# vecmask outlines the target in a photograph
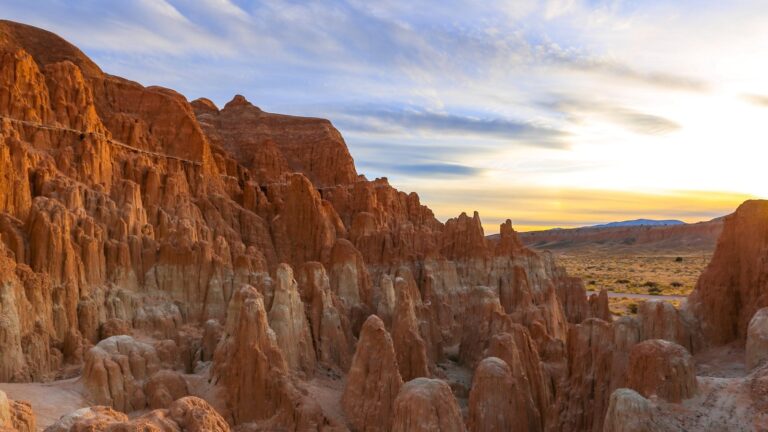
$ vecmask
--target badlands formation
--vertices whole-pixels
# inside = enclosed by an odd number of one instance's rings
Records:
[[[0,383],[0,430],[93,431],[622,431],[767,430],[768,422],[768,278],[768,202],[747,202],[727,219],[715,255],[682,311],[664,303],[644,302],[636,316],[611,319],[605,294],[587,299],[581,280],[568,276],[549,254],[527,250],[508,220],[493,243],[486,239],[477,213],[439,222],[416,194],[399,192],[384,179],[370,181],[358,174],[340,133],[326,120],[269,114],[238,95],[221,109],[205,98],[190,102],[173,90],[142,85],[105,73],[76,48],[50,32],[2,20],[0,32]]]

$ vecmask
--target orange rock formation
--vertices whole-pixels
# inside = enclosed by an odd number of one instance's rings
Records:
[[[712,345],[751,342],[747,358],[764,358],[762,321],[752,319],[758,309],[768,306],[764,260],[768,240],[768,204],[750,201],[727,219],[717,252],[684,311],[665,304],[644,303],[637,316],[611,320],[605,293],[588,300],[582,282],[567,275],[550,254],[527,250],[507,220],[495,240],[486,239],[478,212],[440,222],[414,193],[399,192],[384,178],[371,181],[359,176],[341,135],[328,121],[265,113],[238,95],[220,110],[209,100],[189,101],[173,90],[142,85],[106,74],[79,50],[51,32],[0,20],[0,346],[0,382],[49,381],[81,374],[84,395],[102,406],[83,409],[63,417],[48,430],[102,430],[225,431],[229,430],[364,431],[476,430],[581,431],[632,430],[659,423],[650,392],[673,403],[694,394],[696,376],[686,351],[696,355]],[[0,426],[32,430],[34,403],[0,402]],[[736,387],[758,408],[765,374],[755,360],[753,372]],[[635,429],[617,429],[632,412],[645,416]],[[648,339],[664,339],[680,345],[657,352],[646,347],[667,344]],[[658,379],[651,371],[670,376],[684,372],[684,381]],[[455,380],[461,370],[471,378],[463,384]],[[468,408],[464,419],[457,398]],[[647,360],[654,370],[640,367]]]

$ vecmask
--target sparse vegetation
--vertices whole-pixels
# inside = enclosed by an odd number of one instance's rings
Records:
[[[683,262],[683,257],[679,257],[679,256],[675,258],[675,262],[679,262],[677,263]]]
[[[581,253],[558,256],[558,262],[565,266],[569,273],[582,278],[587,286],[604,288],[617,293],[684,296],[688,295],[709,260],[709,256],[702,254],[681,256],[683,261],[675,260],[680,254],[669,254],[655,256],[611,255],[596,253]],[[614,312],[626,311],[626,305],[617,305],[616,308],[611,307]]]

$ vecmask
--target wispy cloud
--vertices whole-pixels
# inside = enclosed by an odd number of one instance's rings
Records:
[[[418,177],[450,177],[454,178],[459,177],[473,177],[482,174],[484,170],[480,168],[453,163],[435,162],[428,163],[394,162],[388,163],[366,162],[360,165],[363,168],[371,168],[391,173],[390,175],[401,174]]]
[[[349,130],[390,134],[394,132],[425,132],[435,135],[466,135],[517,142],[532,146],[552,148],[566,148],[568,134],[560,130],[523,121],[498,117],[482,117],[441,112],[432,112],[421,109],[386,109],[374,107],[347,108],[340,123]]]
[[[768,107],[768,95],[758,94],[746,94],[742,96],[744,100],[752,104],[762,107]]]
[[[644,71],[622,63],[596,57],[583,57],[559,50],[548,50],[552,55],[551,60],[560,66],[574,70],[608,76],[616,79],[674,90],[702,92],[706,91],[711,87],[708,83],[700,79],[667,72],[650,70]]]
[[[542,106],[565,113],[574,121],[583,122],[589,116],[599,116],[610,122],[621,126],[628,130],[639,134],[654,135],[668,134],[682,128],[680,124],[663,116],[641,112],[621,106],[614,106],[595,97],[579,98],[572,96],[550,96],[551,101],[541,102]]]

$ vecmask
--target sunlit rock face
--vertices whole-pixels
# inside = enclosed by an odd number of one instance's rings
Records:
[[[452,432],[462,432],[466,430],[456,400],[451,392],[450,388],[444,381],[425,378],[418,378],[406,383],[401,387],[395,400],[392,431],[403,432],[425,432],[429,431]]]
[[[527,379],[522,373],[522,367],[519,361],[511,360],[512,366],[506,361],[496,357],[488,357],[480,362],[475,372],[469,402],[469,409],[468,430],[473,431],[500,430],[513,431],[542,431],[541,422],[529,391]]]
[[[501,224],[498,239],[486,238],[478,212],[440,222],[416,194],[398,191],[384,178],[370,181],[358,175],[342,137],[328,121],[265,113],[239,95],[221,109],[204,98],[191,103],[173,90],[142,85],[104,73],[76,47],[49,32],[2,20],[0,24],[0,360],[0,381],[46,381],[78,374],[89,399],[106,407],[80,410],[59,420],[59,431],[75,425],[93,430],[119,430],[143,427],[164,430],[407,430],[479,430],[509,426],[531,430],[599,430],[613,390],[622,385],[633,345],[648,338],[669,338],[693,352],[694,344],[688,318],[663,307],[642,309],[641,317],[610,322],[605,297],[588,302],[581,282],[567,275],[549,253],[538,254],[524,247],[510,221]],[[462,372],[469,376],[464,395],[452,393]],[[510,408],[515,418],[488,415],[498,407]],[[490,390],[494,381],[504,382],[505,393],[496,395]]]
[[[360,333],[360,337],[348,376],[341,402],[352,430],[369,431],[391,431],[395,399],[404,383],[398,370],[394,344],[382,321],[373,314],[366,321]]]
[[[700,320],[702,330],[708,341],[714,344],[724,344],[733,341],[744,341],[747,337],[749,322],[758,310],[768,305],[768,266],[766,262],[768,254],[768,201],[752,200],[744,203],[732,214],[726,217],[722,233],[711,261],[699,279],[694,291],[689,299],[691,309]]]
[[[130,419],[124,414],[103,406],[84,408],[63,417],[45,430],[48,432],[59,432],[82,431],[102,432],[124,430],[176,431],[187,432],[229,432],[231,429],[227,423],[205,400],[195,397],[184,397],[173,402],[168,409],[162,409],[154,410],[134,419]]]
[[[260,182],[274,181],[287,172],[303,172],[311,182],[319,187],[352,184],[357,178],[357,173],[351,156],[341,135],[328,120],[268,113],[251,104],[244,96],[237,95],[220,110],[207,99],[201,99],[191,102],[196,114],[211,143],[222,148],[234,157],[240,164],[252,171]]]
[[[693,397],[697,391],[697,385],[692,357],[684,348],[672,342],[656,339],[651,339],[635,345],[630,352],[630,360],[628,372],[628,386],[646,397],[656,396],[662,399],[672,402],[678,402]]]
[[[22,402],[11,400],[8,398],[5,392],[0,391],[0,431],[15,432],[36,432],[36,424],[35,417],[30,404],[27,402]]]

